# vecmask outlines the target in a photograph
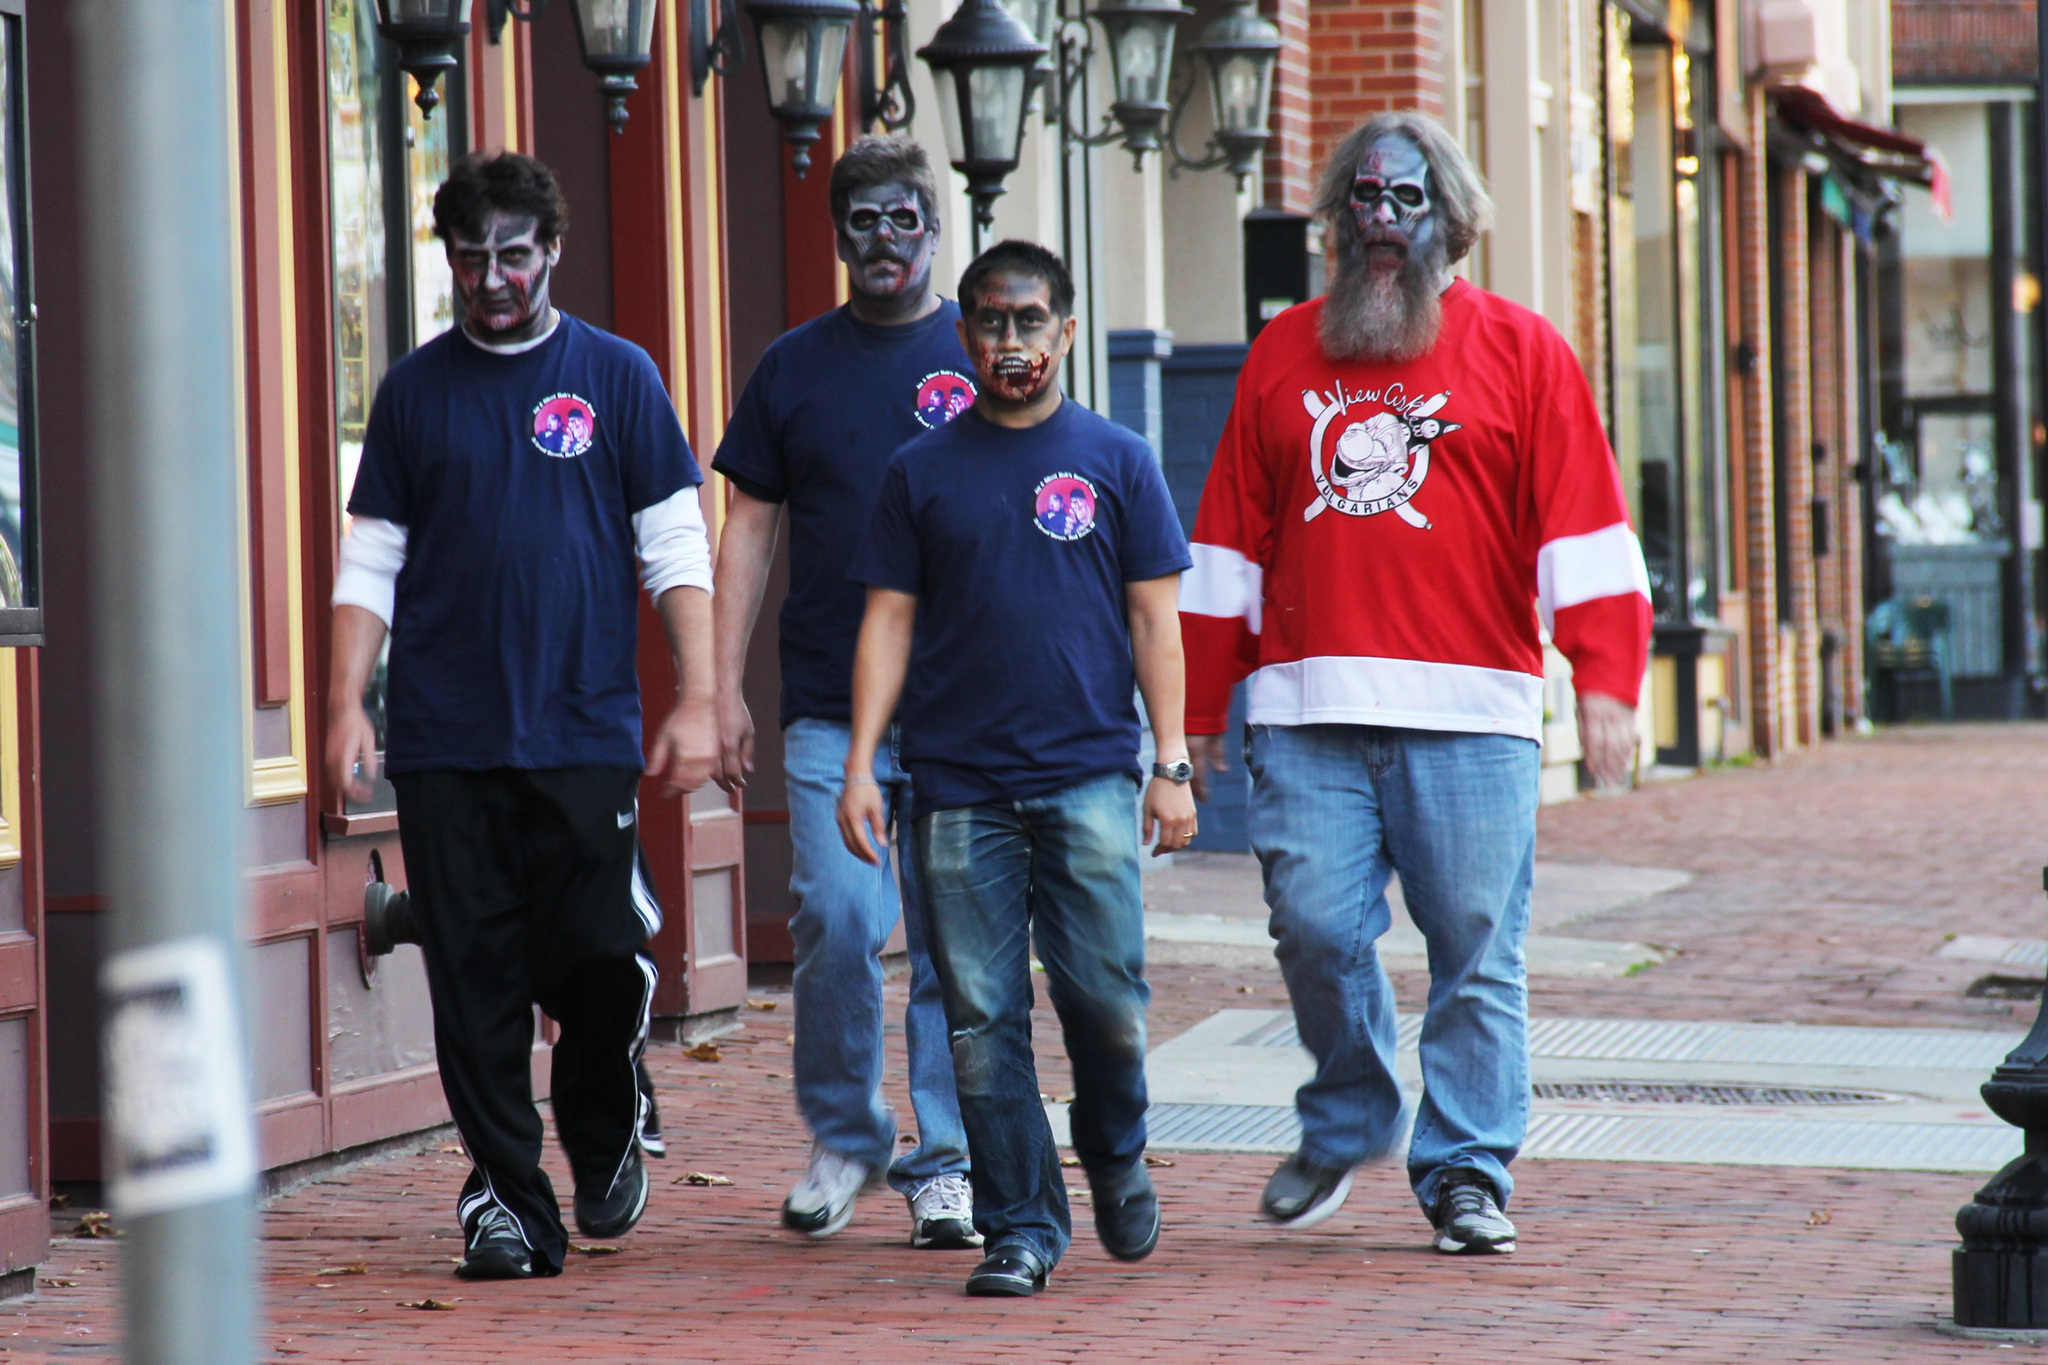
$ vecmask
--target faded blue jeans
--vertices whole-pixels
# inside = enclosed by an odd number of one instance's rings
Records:
[[[1272,933],[1303,1043],[1316,1060],[1316,1075],[1296,1093],[1304,1156],[1323,1166],[1345,1168],[1388,1154],[1399,1137],[1403,1101],[1395,1070],[1396,999],[1373,944],[1390,927],[1385,888],[1398,871],[1408,912],[1427,943],[1431,980],[1419,1045],[1424,1085],[1406,1161],[1412,1188],[1426,1211],[1444,1171],[1471,1168],[1490,1177],[1504,1205],[1513,1187],[1508,1169],[1526,1134],[1530,1100],[1524,948],[1532,883],[1539,745],[1511,736],[1344,725],[1252,726],[1246,757],[1254,782],[1249,812],[1250,841],[1263,866]]]
[[[900,856],[904,926],[910,969],[910,997],[905,1017],[910,1093],[918,1124],[919,1145],[897,1157],[895,1112],[883,1101],[883,975],[879,957],[899,917],[898,885],[885,857],[882,867],[869,866],[846,851],[835,818],[851,731],[846,723],[808,718],[795,721],[784,731],[785,763],[793,852],[791,890],[799,907],[790,924],[794,945],[794,1074],[798,1107],[816,1139],[835,1152],[887,1170],[890,1185],[904,1194],[937,1175],[968,1170],[967,1144],[955,1095],[942,998],[927,948],[926,920],[913,861]],[[874,773],[899,836],[909,809],[909,779],[899,762],[894,728],[874,760]]]
[[[1032,1050],[1033,940],[1073,1068],[1075,1096],[1070,1112],[1073,1146],[1092,1182],[1126,1173],[1143,1160],[1147,1095],[1143,1066],[1149,989],[1143,977],[1144,936],[1134,782],[1116,773],[1035,799],[984,803],[936,812],[915,821],[915,847],[929,905],[933,962],[944,989],[961,1111],[973,1157],[975,1219],[990,1248],[1021,1243],[1051,1268],[1071,1241],[1071,1221],[1057,1148],[1043,1109]]]

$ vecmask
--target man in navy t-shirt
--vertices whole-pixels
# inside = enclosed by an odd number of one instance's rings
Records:
[[[360,698],[389,631],[385,764],[396,791],[405,870],[421,928],[443,1088],[473,1168],[457,1204],[467,1247],[458,1275],[488,1280],[560,1273],[567,1241],[554,1191],[539,1165],[543,1131],[529,1084],[534,1006],[559,1023],[551,1083],[556,1124],[575,1178],[575,1220],[586,1237],[620,1237],[638,1221],[648,1196],[639,1143],[645,1103],[638,1079],[656,975],[641,949],[660,921],[637,856],[636,795],[644,764],[636,657],[639,583],[654,597],[678,668],[678,704],[655,732],[645,768],[675,793],[702,785],[715,762],[708,548],[698,497],[700,476],[654,364],[640,348],[553,309],[547,288],[567,219],[559,188],[546,166],[510,153],[465,157],[435,195],[434,212],[462,307],[462,323],[394,364],[379,387],[367,427],[336,584],[327,750],[329,781],[361,801],[377,766],[376,737]]]
[[[875,750],[900,699],[904,760],[911,771],[914,860],[928,899],[932,959],[944,989],[959,1100],[973,1158],[974,1211],[988,1254],[966,1282],[970,1295],[1027,1296],[1041,1288],[1072,1236],[1058,1152],[1042,1107],[1030,1047],[1033,937],[1074,1068],[1073,1145],[1090,1179],[1097,1232],[1112,1256],[1132,1261],[1150,1254],[1159,1234],[1158,1203],[1144,1165],[1146,987],[1138,855],[1139,725],[1132,688],[1142,691],[1160,759],[1142,802],[1146,838],[1159,826],[1158,853],[1185,847],[1196,827],[1182,727],[1183,675],[1176,588],[1190,555],[1157,463],[1143,439],[1061,396],[1057,372],[1075,334],[1072,281],[1059,257],[1037,245],[1006,241],[978,257],[960,281],[961,331],[980,385],[975,406],[951,424],[909,442],[893,458],[850,575],[869,589],[854,671],[852,731],[837,818],[846,848],[871,863],[885,838],[886,810],[870,771]]]
[[[883,981],[879,958],[898,917],[898,878],[849,856],[837,835],[835,810],[847,747],[852,662],[864,593],[844,574],[891,455],[905,440],[951,421],[974,401],[974,383],[957,335],[958,308],[934,294],[929,272],[939,233],[936,191],[925,150],[904,137],[868,137],[857,141],[834,163],[829,188],[840,256],[849,269],[850,302],[778,338],[758,364],[730,420],[713,467],[733,485],[720,539],[716,608],[723,787],[739,789],[752,768],[753,722],[740,692],[748,644],[785,506],[790,526],[789,587],[780,615],[781,723],[792,848],[796,1098],[814,1139],[808,1171],[783,1204],[785,1226],[817,1238],[844,1227],[860,1190],[882,1172],[910,1204],[914,1247],[978,1246],[940,991],[929,962],[916,869],[902,866],[903,913],[911,976],[905,1027],[918,1145],[898,1156],[895,1115],[882,1099]],[[906,816],[910,787],[891,740],[873,762],[872,778]]]

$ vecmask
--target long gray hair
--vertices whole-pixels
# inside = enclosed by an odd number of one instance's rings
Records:
[[[1480,178],[1461,147],[1436,120],[1411,110],[1374,113],[1338,145],[1327,162],[1313,209],[1326,225],[1326,243],[1336,261],[1348,260],[1358,249],[1358,229],[1350,208],[1353,183],[1368,146],[1380,136],[1390,134],[1406,137],[1417,147],[1431,171],[1430,195],[1443,227],[1447,265],[1462,259],[1492,222],[1493,204]]]

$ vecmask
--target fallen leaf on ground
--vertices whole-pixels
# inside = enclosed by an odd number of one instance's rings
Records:
[[[684,1051],[685,1056],[701,1062],[720,1062],[721,1054],[717,1045],[707,1041],[698,1044]]]
[[[767,1079],[788,1079],[787,1073],[776,1072],[765,1073]]]
[[[1806,1226],[1821,1226],[1829,1224],[1832,1219],[1831,1211],[1823,1209],[1809,1212],[1806,1221]]]
[[[598,1256],[619,1254],[624,1248],[611,1245],[591,1245],[570,1243],[570,1249],[582,1255]]]
[[[749,1008],[762,1011],[772,1011],[777,1008],[779,1002],[769,999],[757,999],[749,998],[746,1003]]]
[[[1147,1154],[1144,1158],[1144,1162],[1147,1167],[1172,1167],[1176,1164],[1171,1160]]]
[[[112,1238],[117,1234],[111,1225],[111,1213],[104,1211],[95,1211],[84,1214],[73,1230],[72,1236],[91,1238]]]
[[[1252,994],[1256,993],[1257,988],[1249,985],[1241,985],[1236,988],[1238,994]]]
[[[323,1277],[357,1275],[366,1275],[370,1272],[367,1262],[360,1262],[324,1268],[314,1271],[315,1277]]]
[[[442,1145],[436,1149],[440,1153],[458,1155],[466,1155],[465,1149],[459,1144]]]
[[[38,1284],[47,1288],[64,1288],[75,1287],[77,1282],[70,1279],[41,1279]]]
[[[54,1210],[64,1210],[70,1207],[70,1196],[63,1194],[55,1194],[51,1196],[50,1207]]]
[[[916,1145],[918,1138],[917,1134],[906,1133],[900,1135],[898,1141],[900,1145]]]
[[[419,1301],[401,1301],[398,1306],[406,1308],[424,1311],[455,1311],[456,1303],[430,1298],[426,1298]]]
[[[687,1173],[678,1183],[703,1187],[731,1186],[735,1183],[730,1179],[721,1175],[696,1171]]]
[[[1062,1157],[1060,1163],[1064,1167],[1079,1167],[1082,1163],[1078,1157]]]

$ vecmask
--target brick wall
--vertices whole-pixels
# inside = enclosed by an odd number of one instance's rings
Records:
[[[2032,81],[2036,72],[2036,6],[2033,0],[1892,0],[1892,78],[1897,82]]]
[[[1369,114],[1394,109],[1419,109],[1442,119],[1449,111],[1443,75],[1443,58],[1450,31],[1443,6],[1456,0],[1308,0],[1310,163],[1320,169],[1335,144]]]
[[[1265,154],[1263,203],[1266,208],[1304,214],[1309,211],[1317,166],[1311,155],[1310,36],[1310,0],[1266,0],[1265,16],[1279,27],[1284,45],[1276,63],[1270,127],[1273,135]]]

